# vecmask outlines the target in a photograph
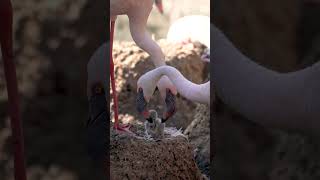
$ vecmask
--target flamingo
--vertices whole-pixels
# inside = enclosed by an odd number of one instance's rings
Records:
[[[142,89],[144,93],[144,97],[147,102],[150,100],[155,88],[157,83],[162,76],[167,76],[175,86],[178,92],[185,98],[195,102],[206,104],[210,104],[210,81],[203,84],[198,85],[191,82],[184,77],[176,68],[169,66],[162,66],[150,71],[146,73],[140,77],[137,83],[138,91]],[[200,15],[191,15],[189,16],[185,16],[179,19],[172,24],[169,29],[167,36],[167,40],[172,43],[187,43],[193,41],[198,41],[206,45],[209,50],[210,48],[210,18],[206,16]],[[210,53],[202,56],[202,60],[210,62]],[[164,123],[167,119],[163,118]],[[194,27],[196,28],[189,28]]]
[[[144,93],[144,98],[148,101],[149,101],[156,87],[157,82],[159,81],[162,76],[166,75],[171,81],[175,86],[178,92],[184,97],[191,101],[206,104],[210,104],[210,81],[207,82],[203,84],[195,84],[187,80],[176,68],[169,66],[162,66],[148,72],[143,75],[138,79],[137,86],[138,90],[142,89]],[[163,122],[164,122],[168,119],[163,118]]]
[[[7,85],[7,89],[9,105],[9,112],[11,119],[11,124],[13,140],[14,150],[14,176],[16,180],[26,180],[25,158],[24,155],[24,141],[20,114],[19,105],[18,87],[17,82],[15,65],[13,59],[13,53],[12,30],[12,20],[13,14],[11,2],[10,0],[2,0],[0,3],[0,24],[1,22],[0,31],[0,41],[2,54],[3,58],[5,75]]]
[[[320,61],[309,67],[294,72],[284,73],[279,73],[268,69],[257,64],[240,52],[220,30],[216,26],[212,24],[211,29],[213,37],[213,58],[215,59],[212,63],[211,73],[213,73],[215,88],[218,96],[227,104],[249,119],[261,125],[272,127],[281,128],[303,132],[307,134],[318,136],[320,135],[320,94],[319,96],[320,88],[319,80],[320,74]]]
[[[155,2],[160,12],[163,12],[162,1],[160,0],[138,0],[140,1],[132,0],[110,0],[110,13],[111,17],[110,28],[111,35],[110,40],[111,44],[110,49],[110,74],[114,103],[114,115],[115,119],[114,128],[120,131],[125,131],[129,132],[129,126],[123,126],[119,125],[118,118],[118,104],[116,92],[115,88],[114,71],[114,67],[112,55],[112,48],[114,31],[114,27],[117,15],[127,15],[129,18],[129,22],[130,30],[132,37],[135,42],[139,47],[147,52],[152,60],[156,67],[163,66],[165,65],[164,56],[163,52],[159,46],[148,34],[146,30],[146,24],[154,2]],[[175,110],[175,104],[174,97],[177,93],[175,88],[168,78],[169,77],[164,76],[160,80],[157,85],[162,99],[172,99],[172,101],[164,101],[172,103],[167,105],[167,111],[164,116],[168,118],[174,114]],[[137,100],[137,108],[140,113],[146,118],[150,115],[146,108],[147,103],[143,97],[143,93],[140,89]]]

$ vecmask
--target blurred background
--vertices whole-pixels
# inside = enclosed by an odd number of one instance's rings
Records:
[[[320,60],[320,0],[266,0],[262,1],[248,0],[213,0],[213,21],[242,52],[257,63],[279,72],[290,72],[310,66]],[[218,110],[214,114],[214,132],[216,152],[214,156],[216,177],[218,179],[271,180],[286,180],[293,179],[302,180],[306,179],[311,180],[315,180],[319,178],[320,171],[319,166],[319,139],[315,139],[293,132],[271,128],[263,127],[246,119],[226,105],[220,102]]]
[[[20,0],[13,0],[14,18],[14,52],[19,82],[19,89],[21,97],[21,105],[25,144],[28,179],[33,180],[77,180],[100,179],[96,177],[87,155],[85,144],[85,124],[88,118],[88,109],[86,93],[86,65],[93,52],[105,41],[108,25],[106,13],[107,1],[72,0],[68,1],[56,0],[30,0],[26,1]],[[2,60],[0,60],[0,180],[13,180],[13,162],[11,140],[11,132],[9,118],[7,112],[7,99]]]
[[[188,15],[205,15],[210,16],[210,1],[206,0],[198,0],[195,6],[195,2],[191,0],[163,0],[163,5],[164,13],[162,16],[155,6],[151,12],[147,25],[148,31],[151,35],[153,35],[156,40],[166,37],[168,31],[171,24],[176,20],[181,17]],[[131,37],[130,32],[128,25],[128,18],[126,15],[122,15],[117,18],[115,30],[115,40],[133,41]]]

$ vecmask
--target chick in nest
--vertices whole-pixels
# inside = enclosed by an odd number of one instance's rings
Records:
[[[162,138],[164,137],[164,133],[165,123],[162,123],[162,121],[158,116],[157,112],[154,110],[149,110],[149,117],[145,123],[145,132],[147,137],[149,137]]]

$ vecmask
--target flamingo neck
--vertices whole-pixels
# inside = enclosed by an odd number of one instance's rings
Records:
[[[150,82],[154,83],[158,82],[163,75],[166,75],[176,87],[178,92],[183,96],[188,99],[192,101],[207,104],[211,103],[210,102],[210,82],[209,82],[202,84],[197,84],[193,83],[185,78],[176,68],[169,66],[162,66],[147,73],[146,75],[150,77]]]
[[[140,48],[144,50],[149,54],[151,59],[156,67],[158,67],[166,65],[165,62],[165,57],[162,51],[162,50],[158,44],[153,40],[151,38],[148,34],[149,33],[145,32],[144,33],[141,38],[141,40],[135,41]]]
[[[165,62],[165,57],[160,47],[151,37],[146,30],[146,26],[144,22],[137,21],[136,19],[130,19],[130,29],[132,37],[135,42],[138,46],[149,54],[151,59],[156,67],[166,65]]]

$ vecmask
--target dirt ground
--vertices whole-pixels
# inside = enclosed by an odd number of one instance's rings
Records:
[[[110,164],[111,180],[138,179],[195,179],[205,179],[198,168],[194,158],[194,148],[182,134],[174,137],[166,133],[165,134],[165,138],[160,140],[148,140],[144,139],[143,130],[144,128],[142,124],[134,123],[132,129],[131,127],[132,132],[136,133],[136,137],[129,134],[122,134],[116,133],[111,127],[110,140]]]

